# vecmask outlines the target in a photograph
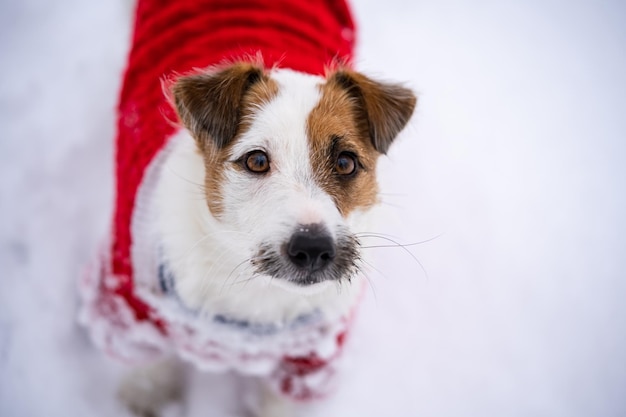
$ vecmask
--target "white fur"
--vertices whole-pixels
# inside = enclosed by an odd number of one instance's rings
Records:
[[[156,202],[159,211],[158,224],[166,258],[176,279],[176,289],[183,302],[190,308],[223,313],[257,321],[283,321],[320,309],[330,318],[345,314],[352,305],[361,288],[358,276],[351,284],[325,282],[306,287],[298,287],[281,280],[254,273],[249,261],[263,241],[278,245],[287,241],[297,224],[324,223],[334,237],[338,226],[345,223],[331,198],[314,181],[305,126],[308,115],[319,101],[319,84],[325,82],[322,78],[286,70],[274,70],[271,77],[279,83],[279,95],[255,113],[250,128],[232,148],[230,160],[235,160],[250,151],[260,149],[268,153],[271,161],[271,175],[261,178],[233,169],[226,169],[222,192],[224,211],[219,220],[212,216],[203,197],[204,163],[194,141],[186,131],[182,131],[175,137],[172,152],[165,164],[156,191]]]
[[[175,279],[175,289],[184,307],[209,315],[222,314],[242,320],[275,323],[286,322],[315,311],[321,311],[327,320],[346,316],[354,306],[363,286],[362,277],[354,277],[352,281],[324,282],[304,287],[289,283],[284,280],[255,273],[250,261],[262,243],[279,247],[286,242],[299,224],[323,223],[334,239],[347,228],[352,233],[363,231],[368,212],[356,211],[347,219],[342,218],[332,199],[315,181],[306,131],[307,117],[320,100],[319,85],[324,82],[323,78],[285,70],[272,70],[271,77],[279,84],[279,93],[271,102],[259,107],[251,117],[249,130],[240,137],[230,150],[229,161],[235,161],[252,150],[262,150],[268,154],[271,162],[271,173],[265,176],[256,176],[228,165],[221,186],[223,212],[217,219],[211,214],[204,191],[205,169],[203,157],[191,135],[184,129],[177,133],[146,175],[146,180],[139,193],[137,213],[133,221],[134,246],[133,257],[138,265],[135,272],[137,281],[150,280],[156,275],[155,248],[159,246]],[[140,415],[153,415],[163,408],[163,400],[179,398],[182,381],[180,369],[166,363],[137,372],[125,381],[120,394],[130,408]],[[292,415],[292,406],[262,386],[257,412],[259,416],[275,417]],[[169,381],[166,374],[174,369]],[[154,390],[145,389],[147,385],[154,386]]]

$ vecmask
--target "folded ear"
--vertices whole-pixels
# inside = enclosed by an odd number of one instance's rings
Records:
[[[343,88],[356,100],[358,108],[368,124],[370,138],[375,149],[379,152],[385,154],[395,138],[405,126],[413,114],[417,99],[412,91],[398,84],[379,82],[371,79],[359,73],[345,69],[339,69],[328,76],[328,82],[336,83]]]
[[[263,68],[251,63],[237,63],[230,66],[217,70],[181,77],[175,83],[172,90],[175,106],[180,120],[196,139],[201,150],[206,147],[207,141],[211,140],[220,148],[224,146],[234,138],[241,118],[242,111],[241,106],[244,95],[251,86],[267,77]]]

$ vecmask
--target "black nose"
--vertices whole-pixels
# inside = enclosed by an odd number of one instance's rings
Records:
[[[287,253],[291,261],[295,266],[312,271],[321,270],[331,263],[335,256],[335,245],[333,239],[324,228],[317,224],[300,226],[297,231],[293,234],[287,245]]]

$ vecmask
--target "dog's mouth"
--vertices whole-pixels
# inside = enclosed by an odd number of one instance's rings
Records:
[[[309,286],[328,281],[350,281],[358,271],[359,249],[360,245],[357,238],[343,229],[335,241],[322,226],[315,225],[302,225],[297,228],[288,241],[278,246],[267,243],[261,245],[256,255],[251,261],[256,273],[267,275],[301,286]]]

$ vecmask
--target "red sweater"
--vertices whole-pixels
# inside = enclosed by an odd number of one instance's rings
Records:
[[[352,59],[355,33],[354,23],[345,0],[138,0],[132,45],[119,101],[116,147],[116,202],[111,240],[96,269],[85,281],[90,289],[83,317],[89,323],[106,317],[108,327],[92,332],[104,347],[115,354],[119,330],[135,324],[154,329],[164,337],[171,337],[170,323],[161,318],[135,291],[131,253],[132,237],[131,226],[138,189],[142,183],[146,169],[176,130],[176,114],[163,94],[161,83],[163,79],[237,58],[261,55],[266,66],[278,66],[318,75],[323,74],[326,66],[336,59],[348,62]],[[283,392],[294,397],[304,399],[316,394],[300,390],[298,394],[292,387],[291,376],[304,376],[325,366],[327,362],[313,354],[299,357],[284,357],[279,385]],[[337,346],[341,347],[345,331],[341,330],[336,333]]]
[[[135,311],[139,319],[147,318],[147,307],[133,293],[132,266],[130,259],[130,224],[137,190],[146,167],[177,128],[169,121],[177,119],[174,111],[165,98],[160,84],[163,78],[220,63],[225,60],[260,53],[268,67],[278,64],[282,67],[313,74],[323,74],[326,65],[336,58],[349,60],[352,56],[354,43],[354,25],[347,4],[342,0],[139,0],[137,8],[132,47],[119,102],[117,148],[117,189],[112,248],[112,273],[119,279],[114,292],[125,298]]]

